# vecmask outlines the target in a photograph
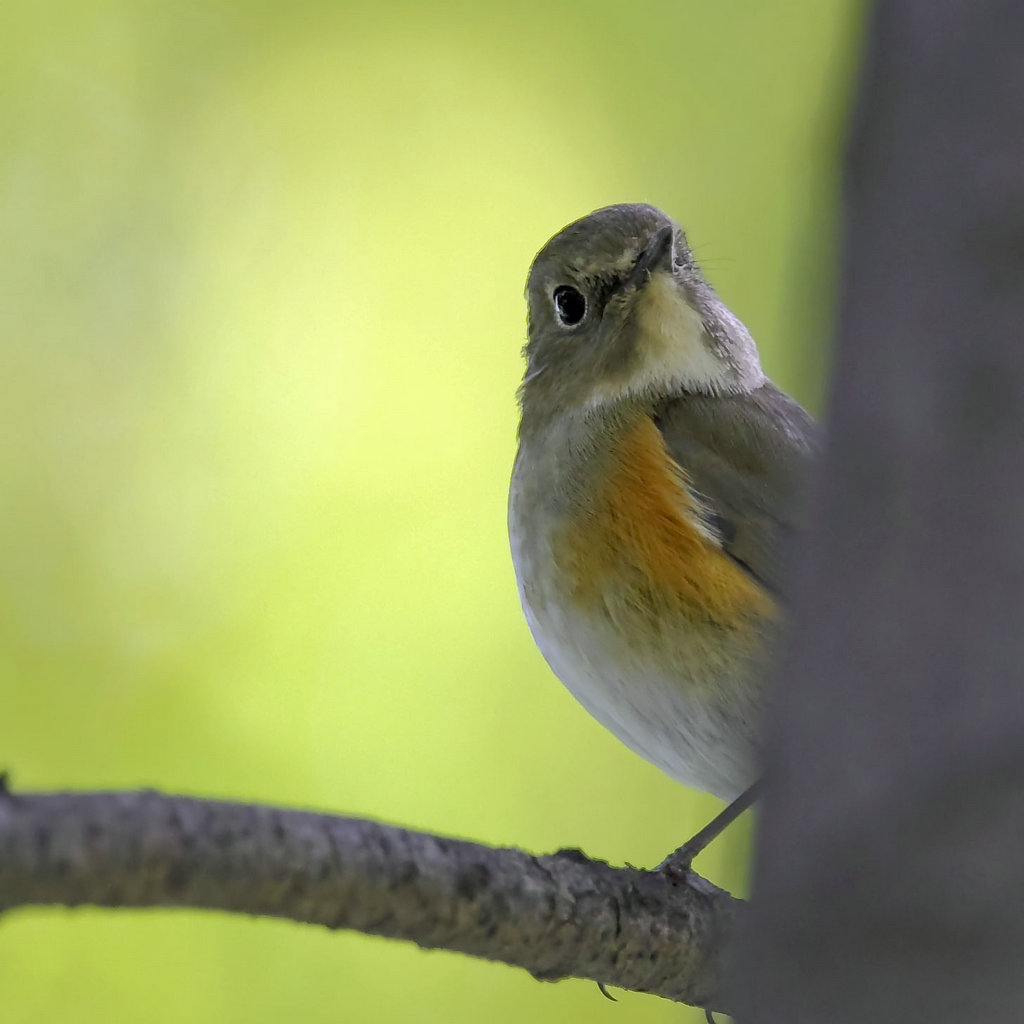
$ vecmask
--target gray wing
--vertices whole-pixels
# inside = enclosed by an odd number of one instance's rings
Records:
[[[769,382],[749,394],[728,396],[681,394],[658,404],[653,414],[671,456],[681,466],[695,494],[706,509],[707,521],[721,539],[723,550],[773,595],[785,593],[788,549],[802,531],[803,492],[808,470],[818,450],[818,426],[800,405]]]

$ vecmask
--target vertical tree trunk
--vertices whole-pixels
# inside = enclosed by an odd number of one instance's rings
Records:
[[[738,960],[744,1021],[795,1024],[1024,1020],[1024,2],[1013,0],[883,0],[875,12],[848,165],[845,260],[826,465],[815,496],[816,532],[809,538],[797,598],[794,648],[780,685],[750,933]]]

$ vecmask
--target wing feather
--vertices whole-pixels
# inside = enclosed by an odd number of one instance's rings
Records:
[[[785,596],[788,550],[803,530],[803,495],[810,466],[816,456],[819,441],[817,424],[798,403],[769,382],[750,393],[731,396],[679,395],[659,403],[653,414],[672,458],[678,463],[725,552],[773,595]]]

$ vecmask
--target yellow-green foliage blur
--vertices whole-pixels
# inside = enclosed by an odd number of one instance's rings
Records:
[[[522,288],[532,254],[564,223],[609,202],[652,201],[683,221],[713,283],[758,338],[769,374],[817,409],[832,296],[838,157],[859,31],[859,5],[843,0],[480,3],[202,2],[195,0],[44,0],[0,9],[0,602],[0,760],[16,788],[142,787],[343,812],[537,852],[573,845],[613,862],[652,865],[718,808],[659,774],[595,724],[546,669],[521,618],[507,547],[504,515],[525,324]],[[79,1022],[700,1021],[699,1013],[636,994],[608,1003],[591,983],[540,984],[518,970],[359,935],[196,912],[115,912],[19,910],[0,921],[0,1018],[4,1023]],[[703,873],[742,892],[750,833],[740,827],[700,859]]]

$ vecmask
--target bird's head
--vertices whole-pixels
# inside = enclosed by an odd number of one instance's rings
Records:
[[[548,241],[532,263],[527,283],[528,319],[527,367],[520,395],[524,414],[544,418],[566,408],[586,409],[613,403],[625,398],[656,399],[681,391],[709,394],[741,393],[764,382],[755,344],[746,328],[723,304],[698,269],[680,226],[654,207],[640,204],[608,206],[570,224]]]

